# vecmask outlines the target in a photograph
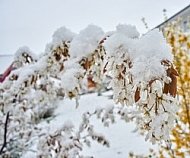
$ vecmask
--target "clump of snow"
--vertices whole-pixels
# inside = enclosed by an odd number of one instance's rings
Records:
[[[17,60],[21,55],[22,57],[23,53],[25,53],[29,55],[35,59],[37,59],[37,55],[30,50],[28,46],[24,46],[22,47],[21,47],[17,50],[15,54],[15,58],[13,59]]]
[[[124,35],[122,36],[127,36],[129,38],[137,38],[141,35],[140,34],[137,30],[135,26],[124,24],[120,24],[115,28],[117,28],[116,32],[122,34]]]
[[[107,54],[109,56],[109,60],[113,60],[112,58],[114,57],[114,63],[115,62],[119,65],[123,64],[125,60],[131,62],[131,67],[129,71],[133,76],[135,82],[145,81],[150,81],[151,79],[155,79],[165,75],[166,72],[164,66],[160,64],[164,60],[173,61],[173,56],[171,53],[171,48],[168,43],[167,45],[165,38],[163,36],[162,32],[161,32],[157,29],[151,31],[139,38],[139,34],[135,28],[136,27],[134,27],[130,25],[118,25],[116,31],[104,42],[104,46]]]
[[[76,74],[80,74],[77,72],[79,71],[73,68],[71,69],[70,69],[63,74],[62,79],[62,87],[67,91],[72,91],[72,90],[76,88],[74,87],[78,87],[78,83],[77,79],[78,81],[78,76],[74,76],[73,74],[78,75]]]
[[[132,52],[131,51],[130,57],[132,64],[131,72],[137,82],[141,81],[145,81],[145,82],[149,80],[159,78],[159,76],[164,76],[166,72],[164,66],[160,64],[162,63],[160,62],[164,60],[173,61],[173,56],[171,53],[171,46],[169,46],[166,42],[165,38],[163,36],[162,32],[161,32],[157,29],[155,29],[140,38],[137,42],[135,46],[136,48],[132,50],[136,50]]]
[[[140,37],[139,36],[139,33],[134,26],[128,25],[121,25],[121,24],[117,26],[117,30],[114,32],[112,34],[104,43],[105,48],[107,53],[110,55],[114,55],[118,53],[120,54],[124,53],[125,54],[131,53],[129,52],[130,50],[132,51],[136,45],[136,38]]]
[[[73,129],[71,128],[74,128],[74,125],[71,120],[67,120],[67,122],[66,120],[63,126],[63,130],[65,131],[69,131]]]
[[[104,32],[101,28],[94,25],[89,25],[88,27],[83,30],[77,35],[73,38],[69,51],[72,58],[76,58],[82,59],[82,57],[88,57],[97,47],[99,43],[102,39],[104,36]]]
[[[54,33],[52,37],[52,43],[54,46],[58,46],[58,45],[62,46],[64,41],[72,41],[73,38],[76,34],[71,31],[65,27],[60,27],[62,28],[58,28]]]
[[[29,47],[25,46],[21,47],[16,51],[14,58],[14,67],[15,67],[17,68],[22,66],[26,64],[27,63],[29,63],[36,62],[38,59],[37,55],[30,50]]]
[[[166,40],[163,35],[162,32],[157,29],[155,29],[151,31],[139,38],[139,40],[137,40],[136,45],[133,46],[137,48],[135,50],[132,54],[131,52],[131,59],[133,60],[138,58],[142,56],[144,56],[144,58],[150,58],[154,57],[159,59],[160,60],[166,60],[173,61],[173,56],[171,52],[171,46],[168,44],[167,44]]]
[[[152,141],[153,145],[154,144],[156,143],[156,139],[161,139],[159,138],[164,137],[165,140],[169,140],[169,123],[168,125],[169,114],[167,113],[162,113],[155,117],[155,120],[153,120],[151,128],[146,137],[146,141],[147,140],[152,137],[151,135],[153,134],[154,136],[151,141]],[[162,127],[163,128],[158,128],[158,127]]]
[[[162,64],[161,66],[161,61],[158,59],[154,57],[150,58],[142,58],[144,57],[136,59],[133,62],[133,66],[130,71],[134,78],[134,82],[138,83],[139,82],[147,82],[151,80],[151,79],[155,79],[161,77],[159,76],[164,76],[166,73],[165,69]]]
[[[73,63],[72,63],[68,61],[69,62],[65,62],[65,71],[61,77],[62,83],[62,87],[66,90],[70,91],[71,90],[76,88],[74,87],[78,87],[78,80],[80,77],[80,75],[82,75],[81,77],[83,76],[82,73],[83,75],[85,71],[82,68],[79,64]]]

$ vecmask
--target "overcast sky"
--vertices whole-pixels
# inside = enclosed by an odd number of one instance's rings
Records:
[[[141,20],[144,16],[146,20],[150,29],[154,28],[164,20],[163,11],[164,7],[167,11],[167,16],[169,17],[173,15],[190,4],[190,0],[0,0],[0,54],[14,54],[19,47],[24,46],[28,46],[33,52],[38,53],[43,52],[47,43],[51,41],[52,35],[57,28],[64,26],[77,33],[81,30],[85,28],[89,24],[94,24],[101,27],[105,31],[113,31],[118,24],[123,24],[123,23],[135,25],[137,29],[140,33],[144,33],[147,31],[144,25]]]

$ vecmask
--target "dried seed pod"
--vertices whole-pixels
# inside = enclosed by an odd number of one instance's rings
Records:
[[[172,64],[171,68],[167,69],[167,76],[170,77],[171,81],[170,83],[165,83],[164,86],[163,93],[168,94],[168,93],[174,97],[176,96],[177,92],[177,77],[175,76],[178,76],[178,73],[174,68]]]
[[[137,88],[135,92],[135,102],[137,102],[140,98],[140,92],[138,88]]]
[[[170,72],[176,76],[179,76],[178,72],[176,72],[178,71],[174,69],[173,64],[170,70]]]
[[[164,86],[163,93],[167,94],[169,91],[169,84],[165,83],[164,82]]]
[[[63,71],[64,69],[64,65],[63,64],[60,66],[60,70],[58,71]]]
[[[176,96],[177,90],[177,78],[175,74],[174,76],[173,72],[170,76],[171,80],[172,80],[169,84],[168,86],[168,90],[171,96],[172,95],[174,98]]]
[[[88,68],[88,58],[82,58],[79,62],[79,63],[86,71]]]

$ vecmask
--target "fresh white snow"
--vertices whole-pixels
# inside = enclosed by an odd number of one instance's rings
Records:
[[[139,135],[138,132],[134,132],[135,127],[135,123],[126,123],[118,118],[117,119],[115,124],[112,124],[108,127],[104,127],[100,120],[96,118],[96,114],[91,120],[91,121],[96,128],[96,132],[103,134],[110,143],[110,147],[108,148],[94,141],[93,140],[90,148],[86,146],[82,152],[83,156],[92,156],[96,158],[111,158],[109,157],[118,158],[127,158],[130,151],[132,151],[137,154],[142,154],[149,155],[149,148],[157,149],[157,145],[152,145],[151,143],[144,140],[144,137]],[[113,99],[109,99],[109,95],[111,95],[113,91],[108,91],[101,96],[97,96],[97,93],[89,94],[82,95],[79,101],[79,106],[77,109],[75,100],[65,99],[59,101],[59,105],[55,112],[56,117],[48,124],[47,122],[42,122],[39,126],[49,126],[49,132],[57,129],[63,126],[63,124],[68,121],[71,121],[76,128],[79,126],[81,119],[83,113],[88,111],[92,112],[96,109],[101,107],[114,105]],[[35,152],[29,152],[22,157],[24,158],[28,158],[37,156]],[[35,145],[33,146],[34,150],[35,150]]]

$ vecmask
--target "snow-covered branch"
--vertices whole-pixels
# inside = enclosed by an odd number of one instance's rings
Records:
[[[147,131],[146,139],[154,143],[159,139],[169,140],[169,132],[172,127],[177,109],[176,91],[177,73],[173,65],[173,57],[171,53],[171,48],[166,42],[161,32],[154,30],[140,37],[139,33],[134,26],[119,24],[115,31],[106,33],[100,28],[91,24],[77,35],[64,27],[59,28],[53,35],[52,42],[47,45],[44,53],[38,57],[30,51],[28,47],[22,47],[16,52],[15,56],[14,67],[16,68],[0,86],[1,110],[1,115],[5,115],[9,110],[11,115],[10,122],[14,122],[12,126],[10,125],[8,129],[11,133],[13,137],[18,136],[21,131],[23,138],[26,133],[22,131],[29,130],[28,136],[30,139],[32,134],[36,135],[39,134],[37,126],[39,120],[35,121],[45,109],[52,109],[56,107],[55,103],[57,99],[64,98],[75,98],[78,106],[78,100],[80,96],[87,88],[87,79],[89,75],[93,76],[93,80],[100,84],[105,81],[107,77],[111,80],[109,86],[113,91],[113,98],[116,104],[120,104],[124,107],[135,107],[133,111],[127,112],[125,108],[118,111],[122,119],[129,120],[136,117],[137,129]],[[39,151],[49,150],[54,150],[56,155],[65,152],[66,148],[75,155],[81,150],[81,143],[76,135],[65,131],[66,125],[65,128],[57,131],[49,135],[45,134],[39,142]],[[107,143],[102,136],[97,134],[93,136],[93,126],[88,126],[88,133],[97,140]],[[108,110],[102,119],[110,118],[113,122],[114,117]],[[72,141],[65,146],[60,143],[66,139]],[[89,125],[82,125],[80,130],[82,130]],[[51,151],[49,156],[53,157]],[[16,128],[16,125],[23,128]],[[26,137],[26,142],[30,140]],[[71,126],[69,131],[72,132]],[[37,132],[36,134],[31,129]]]

